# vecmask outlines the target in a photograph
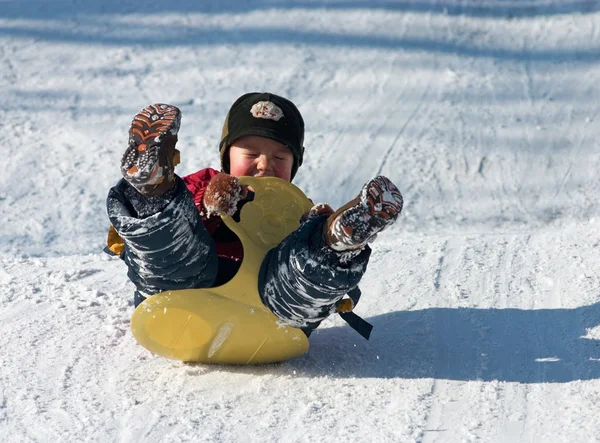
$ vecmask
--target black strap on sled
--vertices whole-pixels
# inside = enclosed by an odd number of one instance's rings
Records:
[[[347,322],[349,326],[357,332],[363,337],[369,341],[370,336],[373,326],[369,323],[353,312],[342,312],[338,314]],[[352,301],[354,306],[356,306],[361,296],[361,290],[357,287],[347,294]]]

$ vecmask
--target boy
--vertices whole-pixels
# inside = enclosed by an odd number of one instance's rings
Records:
[[[175,149],[181,116],[179,109],[171,105],[157,104],[146,107],[134,117],[129,133],[129,144],[121,163],[123,178],[109,193],[107,201],[108,216],[113,227],[109,233],[109,249],[119,254],[128,266],[128,276],[136,286],[135,307],[150,295],[167,290],[214,287],[225,283],[235,275],[243,257],[241,242],[221,221],[220,214],[229,214],[236,218],[242,205],[254,196],[252,192],[241,187],[236,176],[274,176],[291,182],[303,160],[304,120],[292,101],[270,93],[247,93],[235,101],[226,117],[220,144],[221,172],[208,168],[182,178],[174,175],[174,167],[179,161],[179,151]],[[357,197],[334,212],[328,205],[316,205],[303,220],[299,228],[268,253],[263,262],[259,277],[259,292],[262,302],[285,324],[304,329],[307,334],[332,313],[352,310],[353,304],[350,300],[339,306],[345,294],[356,294],[359,281],[366,270],[370,252],[367,243],[396,220],[402,209],[403,201],[399,190],[386,177],[377,177],[366,184]]]

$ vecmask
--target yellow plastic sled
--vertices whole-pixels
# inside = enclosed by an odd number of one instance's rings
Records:
[[[310,210],[312,203],[297,187],[286,181],[278,178],[240,177],[240,183],[253,187],[256,198],[242,207],[240,222],[235,222],[230,216],[223,216],[224,223],[240,238],[243,245],[244,257],[239,271],[231,281],[217,288],[168,291],[151,296],[136,308],[131,319],[131,328],[134,336],[143,347],[154,353],[167,358],[184,361],[225,364],[257,364],[277,362],[297,357],[307,352],[309,345],[306,335],[299,329],[283,325],[261,302],[258,292],[258,275],[261,264],[267,252],[298,227],[301,216]]]

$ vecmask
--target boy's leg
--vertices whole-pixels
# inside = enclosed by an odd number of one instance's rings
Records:
[[[357,197],[328,217],[324,216],[308,220],[277,247],[271,250],[263,262],[259,278],[259,293],[264,304],[285,323],[300,328],[314,328],[325,318],[335,312],[338,302],[349,292],[356,288],[366,269],[371,251],[367,244],[377,234],[395,221],[402,209],[402,196],[396,187],[385,177],[377,177],[366,184]]]
[[[122,256],[128,267],[128,276],[136,286],[135,302],[137,306],[145,297],[165,290],[210,287],[217,276],[217,257],[214,242],[206,230],[189,192],[183,181],[174,174],[174,168],[179,160],[176,146],[181,114],[177,107],[165,104],[154,104],[143,109],[134,117],[129,132],[129,143],[121,162],[121,169],[124,179],[111,189],[107,201],[107,211],[112,225],[123,239],[126,246]]]
[[[308,220],[296,231],[289,236],[277,247],[271,250],[264,259],[259,276],[259,293],[264,304],[286,324],[300,328],[314,328],[324,319],[335,312],[336,304],[346,294],[357,286],[366,269],[371,250],[367,247],[357,253],[343,255],[333,250],[325,243],[322,233],[327,217],[319,217]]]
[[[190,194],[182,180],[177,177],[175,186],[166,194],[159,196],[146,197],[140,194],[123,179],[111,189],[107,201],[107,211],[112,225],[125,242],[126,246],[121,256],[128,267],[128,276],[136,287],[136,306],[147,296],[167,290],[207,287],[211,286],[217,274],[217,256],[214,242],[206,230]]]

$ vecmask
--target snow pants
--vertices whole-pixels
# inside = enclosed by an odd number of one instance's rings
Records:
[[[214,241],[206,229],[195,205],[191,194],[178,176],[176,186],[164,196],[144,197],[123,180],[110,190],[107,200],[107,212],[112,225],[125,242],[125,248],[121,256],[128,268],[128,276],[136,287],[135,300],[136,307],[146,297],[167,290],[212,287],[217,277],[219,263]],[[291,326],[310,330],[335,311],[338,302],[348,293],[356,288],[366,269],[371,251],[368,247],[352,255],[336,252],[325,245],[321,234],[326,217],[318,217],[303,222],[300,227],[266,255],[260,270],[258,291],[263,303],[283,322]]]

